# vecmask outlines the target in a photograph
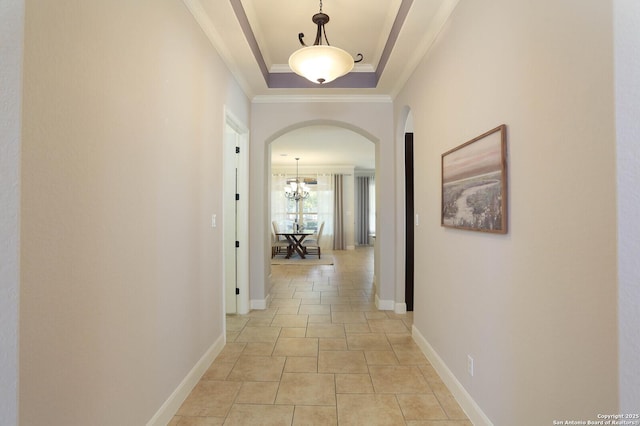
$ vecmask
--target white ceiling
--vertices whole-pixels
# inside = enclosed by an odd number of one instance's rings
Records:
[[[300,100],[318,98],[380,97],[391,99],[396,95],[434,42],[459,0],[323,0],[323,12],[331,17],[325,28],[330,43],[345,50],[355,56],[361,52],[365,59],[348,75],[322,86],[311,83],[292,73],[287,66],[289,55],[301,47],[297,34],[303,32],[306,45],[313,44],[317,27],[310,18],[319,11],[319,0],[183,0],[248,97],[255,102],[277,98]],[[347,129],[325,126],[312,126],[293,131],[272,142],[272,160],[274,165],[295,165],[294,157],[301,157],[300,164],[331,165],[354,165],[359,169],[375,169],[374,145],[369,140]]]
[[[315,125],[294,130],[283,135],[271,143],[271,166],[292,167],[296,165],[295,157],[300,157],[300,167],[302,168],[308,165],[335,166],[353,166],[358,170],[375,170],[375,147],[374,143],[357,133],[350,130],[333,126]]]

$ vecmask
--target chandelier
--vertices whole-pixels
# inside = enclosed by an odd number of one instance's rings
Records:
[[[306,199],[309,195],[309,191],[306,186],[305,182],[300,180],[298,170],[299,158],[295,158],[296,162],[296,177],[295,181],[289,181],[285,187],[285,196],[286,198],[295,200],[296,202],[302,199]]]
[[[320,0],[320,12],[313,15],[312,20],[317,26],[317,31],[315,40],[313,46],[308,46],[303,42],[304,33],[299,33],[298,38],[303,47],[292,54],[289,59],[289,66],[295,73],[304,77],[314,83],[321,84],[330,82],[350,72],[353,68],[355,63],[362,61],[363,57],[359,52],[355,61],[350,54],[339,48],[331,46],[328,41],[324,25],[329,22],[329,16],[322,12],[322,0]]]

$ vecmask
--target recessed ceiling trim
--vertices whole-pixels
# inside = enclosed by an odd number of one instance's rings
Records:
[[[236,63],[231,60],[232,56],[231,52],[226,46],[221,35],[219,34],[199,0],[182,0],[185,5],[205,34],[207,38],[220,55],[225,64],[228,66],[235,79],[247,96],[251,96],[253,91],[249,82],[243,77],[242,70],[238,67]]]
[[[387,95],[326,95],[315,95],[311,96],[307,95],[257,95],[252,99],[252,103],[256,104],[267,103],[322,103],[326,102],[337,103],[341,102],[350,103],[362,102],[365,103],[392,103],[392,98]]]
[[[269,88],[290,88],[294,87],[299,88],[323,89],[330,88],[375,88],[378,80],[376,73],[371,72],[365,73],[361,72],[357,73],[350,73],[330,82],[320,85],[312,82],[294,73],[270,73],[267,82]]]
[[[243,6],[240,0],[230,0],[233,10],[268,87],[275,88],[376,88],[382,74],[413,2],[413,0],[402,0],[384,49],[377,67],[374,72],[364,72],[350,73],[322,86],[312,83],[294,73],[270,72],[267,66]]]
[[[351,73],[375,73],[375,68],[370,64],[365,64],[359,63],[354,65],[354,67]],[[268,72],[272,73],[291,73],[291,68],[286,64],[273,64]]]
[[[242,5],[241,0],[230,0],[232,7],[251,50],[265,79],[268,85],[270,73],[267,66],[256,39],[243,6]]]
[[[413,0],[403,0],[400,6],[389,35],[376,70],[377,81],[379,80],[385,68],[394,46],[398,38],[403,25],[411,7]]]

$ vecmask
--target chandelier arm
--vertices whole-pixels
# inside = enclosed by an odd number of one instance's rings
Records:
[[[324,25],[328,23],[330,19],[328,15],[321,12],[315,14],[312,18],[312,22],[316,24],[317,26],[316,38],[314,42],[314,46],[317,45],[322,45],[322,35],[325,30]],[[326,32],[325,34],[325,40],[326,38]]]
[[[298,34],[298,38],[301,45],[305,47],[307,47],[307,45],[305,44],[303,40],[304,36],[304,32],[303,34],[302,32]]]
[[[316,37],[314,43],[314,45],[321,45],[322,43],[322,33],[324,26],[322,23],[318,22],[317,25],[317,30]]]
[[[358,63],[362,61],[363,59],[363,55],[360,53],[359,52],[356,56],[357,59],[353,61],[355,62],[353,63]]]
[[[330,46],[330,44],[326,35],[326,29],[323,24],[322,29],[324,37],[325,40],[327,45]]]

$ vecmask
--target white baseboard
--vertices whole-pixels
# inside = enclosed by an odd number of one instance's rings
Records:
[[[461,407],[475,426],[493,426],[493,424],[454,375],[437,353],[415,326],[412,326],[412,336],[415,341],[453,395]]]
[[[397,314],[406,314],[407,312],[406,303],[395,303],[395,307],[394,312]]]
[[[355,245],[347,245],[346,248],[348,250],[355,250]]]
[[[191,370],[151,419],[146,426],[166,426],[172,419],[177,412],[184,401],[211,364],[220,353],[225,345],[225,336],[223,333],[211,346]]]
[[[375,296],[375,301],[376,307],[380,310],[394,310],[394,306],[395,304],[393,300],[380,300],[377,294]]]
[[[269,306],[271,299],[271,294],[268,294],[266,298],[264,299],[253,299],[250,301],[250,305],[251,309],[260,310],[265,310]]]

